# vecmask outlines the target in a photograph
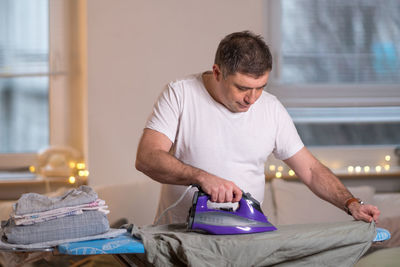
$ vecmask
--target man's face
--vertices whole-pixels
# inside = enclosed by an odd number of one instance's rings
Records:
[[[261,95],[264,88],[267,84],[269,73],[268,70],[265,74],[257,78],[245,74],[237,73],[232,75],[228,75],[226,78],[222,78],[222,72],[217,79],[219,85],[218,92],[218,99],[226,108],[232,112],[245,112],[249,109],[252,104],[254,104]],[[215,68],[214,73],[215,75]]]

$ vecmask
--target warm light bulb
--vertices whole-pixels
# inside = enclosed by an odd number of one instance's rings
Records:
[[[78,173],[79,176],[83,177],[87,177],[89,174],[90,173],[86,170],[80,170]]]
[[[77,163],[76,167],[77,165],[77,169],[81,170],[85,169],[86,165],[85,167],[85,163],[84,163],[80,162],[82,163]]]
[[[380,166],[376,166],[375,169],[377,173],[380,173],[382,171],[382,167]]]
[[[70,176],[69,179],[69,183],[73,184],[77,181],[76,180],[74,176]]]
[[[370,169],[370,167],[368,166],[364,166],[364,171],[365,173],[369,173]]]
[[[74,169],[76,167],[76,163],[72,161],[69,163],[69,167],[72,169]]]
[[[353,173],[354,169],[354,167],[352,166],[348,166],[347,170],[348,170],[349,173]]]
[[[274,165],[269,165],[269,170],[271,171],[275,171],[276,166]]]
[[[35,166],[29,166],[29,171],[32,173],[34,173],[36,169]]]
[[[282,173],[280,172],[276,172],[276,176],[275,174],[276,178],[281,178],[282,177]]]
[[[384,168],[387,172],[390,168],[390,165],[389,164],[385,164],[387,165],[384,165]]]
[[[284,171],[283,170],[283,166],[278,166],[277,170],[280,172]]]
[[[295,174],[296,173],[292,170],[288,170],[290,171],[288,172],[290,176],[294,176]]]
[[[385,158],[386,161],[390,161],[391,158],[390,155],[386,155]]]
[[[362,168],[360,166],[356,166],[355,169],[356,173],[360,173]]]

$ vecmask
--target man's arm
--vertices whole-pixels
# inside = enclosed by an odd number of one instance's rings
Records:
[[[323,199],[344,210],[346,201],[354,197],[348,190],[332,172],[315,158],[305,147],[288,159],[284,161],[288,166],[294,170],[299,178],[318,196]],[[378,219],[380,212],[377,207],[370,205],[362,205],[357,202],[353,202],[349,205],[349,209],[353,217],[357,220],[362,220],[367,222],[376,221]]]
[[[195,184],[200,186],[205,192],[211,196],[211,201],[216,202],[236,202],[240,200],[242,195],[242,190],[232,182],[216,176],[199,169],[183,163],[169,153],[172,143],[164,134],[150,129],[145,129],[139,143],[135,165],[136,169],[144,173],[153,179],[159,182],[168,184],[185,185]]]

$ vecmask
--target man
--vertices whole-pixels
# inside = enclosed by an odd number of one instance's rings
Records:
[[[380,212],[375,206],[364,205],[350,193],[333,173],[316,159],[311,154],[304,146],[287,111],[276,98],[263,90],[267,83],[272,66],[272,58],[268,47],[261,37],[246,31],[229,34],[221,41],[217,50],[214,64],[212,70],[170,83],[160,96],[148,121],[138,148],[136,163],[136,168],[155,180],[163,183],[159,207],[159,213],[177,200],[183,192],[186,186],[193,184],[199,185],[204,191],[210,195],[213,202],[236,202],[241,199],[242,191],[249,192],[261,202],[263,198],[265,181],[264,170],[265,161],[272,152],[276,158],[283,160],[312,191],[321,198],[346,211],[356,219],[368,222],[377,220]],[[181,222],[185,221],[192,200],[189,195],[179,207],[170,210],[163,223]]]

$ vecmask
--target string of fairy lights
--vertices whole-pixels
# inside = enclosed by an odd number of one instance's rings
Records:
[[[68,180],[70,184],[74,184],[76,182],[76,178],[86,178],[89,176],[89,172],[86,168],[86,164],[84,162],[80,162],[76,163],[72,161],[68,164],[72,171],[73,169],[73,175],[70,175]]]
[[[375,166],[365,165],[366,166],[356,165],[351,165],[345,166],[345,169],[349,175],[373,174],[379,174],[390,171],[391,167],[391,156],[387,154],[384,158],[384,162]],[[295,173],[292,169],[288,169],[288,168],[281,165],[277,165],[271,164],[268,167],[269,175],[274,177],[276,178],[280,178],[289,176],[290,177],[294,177]]]
[[[83,162],[79,162],[71,161],[70,163],[69,161],[70,174],[68,178],[68,182],[71,184],[75,184],[77,181],[77,179],[85,179],[89,176],[89,172],[86,168],[86,164]],[[40,174],[40,170],[37,170],[37,167],[32,165],[32,166],[29,167],[29,171],[32,173],[36,173]]]

